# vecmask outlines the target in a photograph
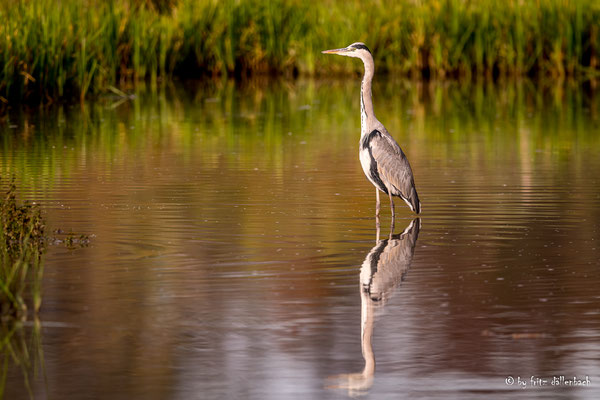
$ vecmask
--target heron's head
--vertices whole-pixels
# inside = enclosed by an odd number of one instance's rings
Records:
[[[352,44],[345,48],[326,50],[322,51],[323,54],[335,54],[344,56],[360,58],[363,59],[368,56],[371,56],[371,52],[365,44],[361,42],[357,42]]]

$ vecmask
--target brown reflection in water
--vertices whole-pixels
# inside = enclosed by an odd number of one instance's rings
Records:
[[[377,243],[368,254],[361,267],[360,274],[361,320],[361,345],[362,353],[365,363],[362,372],[338,375],[327,378],[338,382],[328,387],[338,389],[347,389],[350,395],[357,394],[372,387],[375,370],[375,357],[372,341],[374,326],[375,311],[381,310],[396,288],[403,280],[412,262],[415,247],[421,226],[421,219],[415,218],[401,234],[390,235],[389,239],[379,240],[379,229],[377,233]]]

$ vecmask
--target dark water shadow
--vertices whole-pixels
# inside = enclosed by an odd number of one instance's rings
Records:
[[[411,265],[415,247],[421,226],[421,220],[416,217],[401,234],[391,235],[388,239],[379,240],[379,229],[377,233],[377,243],[367,255],[361,267],[359,291],[361,298],[361,348],[365,366],[361,372],[336,375],[327,378],[328,382],[327,389],[347,389],[350,396],[362,395],[372,387],[375,370],[375,357],[372,340],[374,328],[375,314],[380,312],[403,280]]]

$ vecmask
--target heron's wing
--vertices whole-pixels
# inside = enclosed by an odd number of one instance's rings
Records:
[[[391,136],[383,129],[380,131],[373,131],[369,136],[369,145],[371,154],[377,165],[378,172],[384,183],[391,186],[392,194],[401,197],[410,204],[412,209],[418,214],[420,210],[420,202],[416,190],[412,170],[408,160],[399,146]]]

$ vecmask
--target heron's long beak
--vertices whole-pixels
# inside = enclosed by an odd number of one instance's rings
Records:
[[[351,50],[348,48],[339,48],[341,49],[337,49],[325,50],[321,52],[324,54],[343,54],[348,52]]]

